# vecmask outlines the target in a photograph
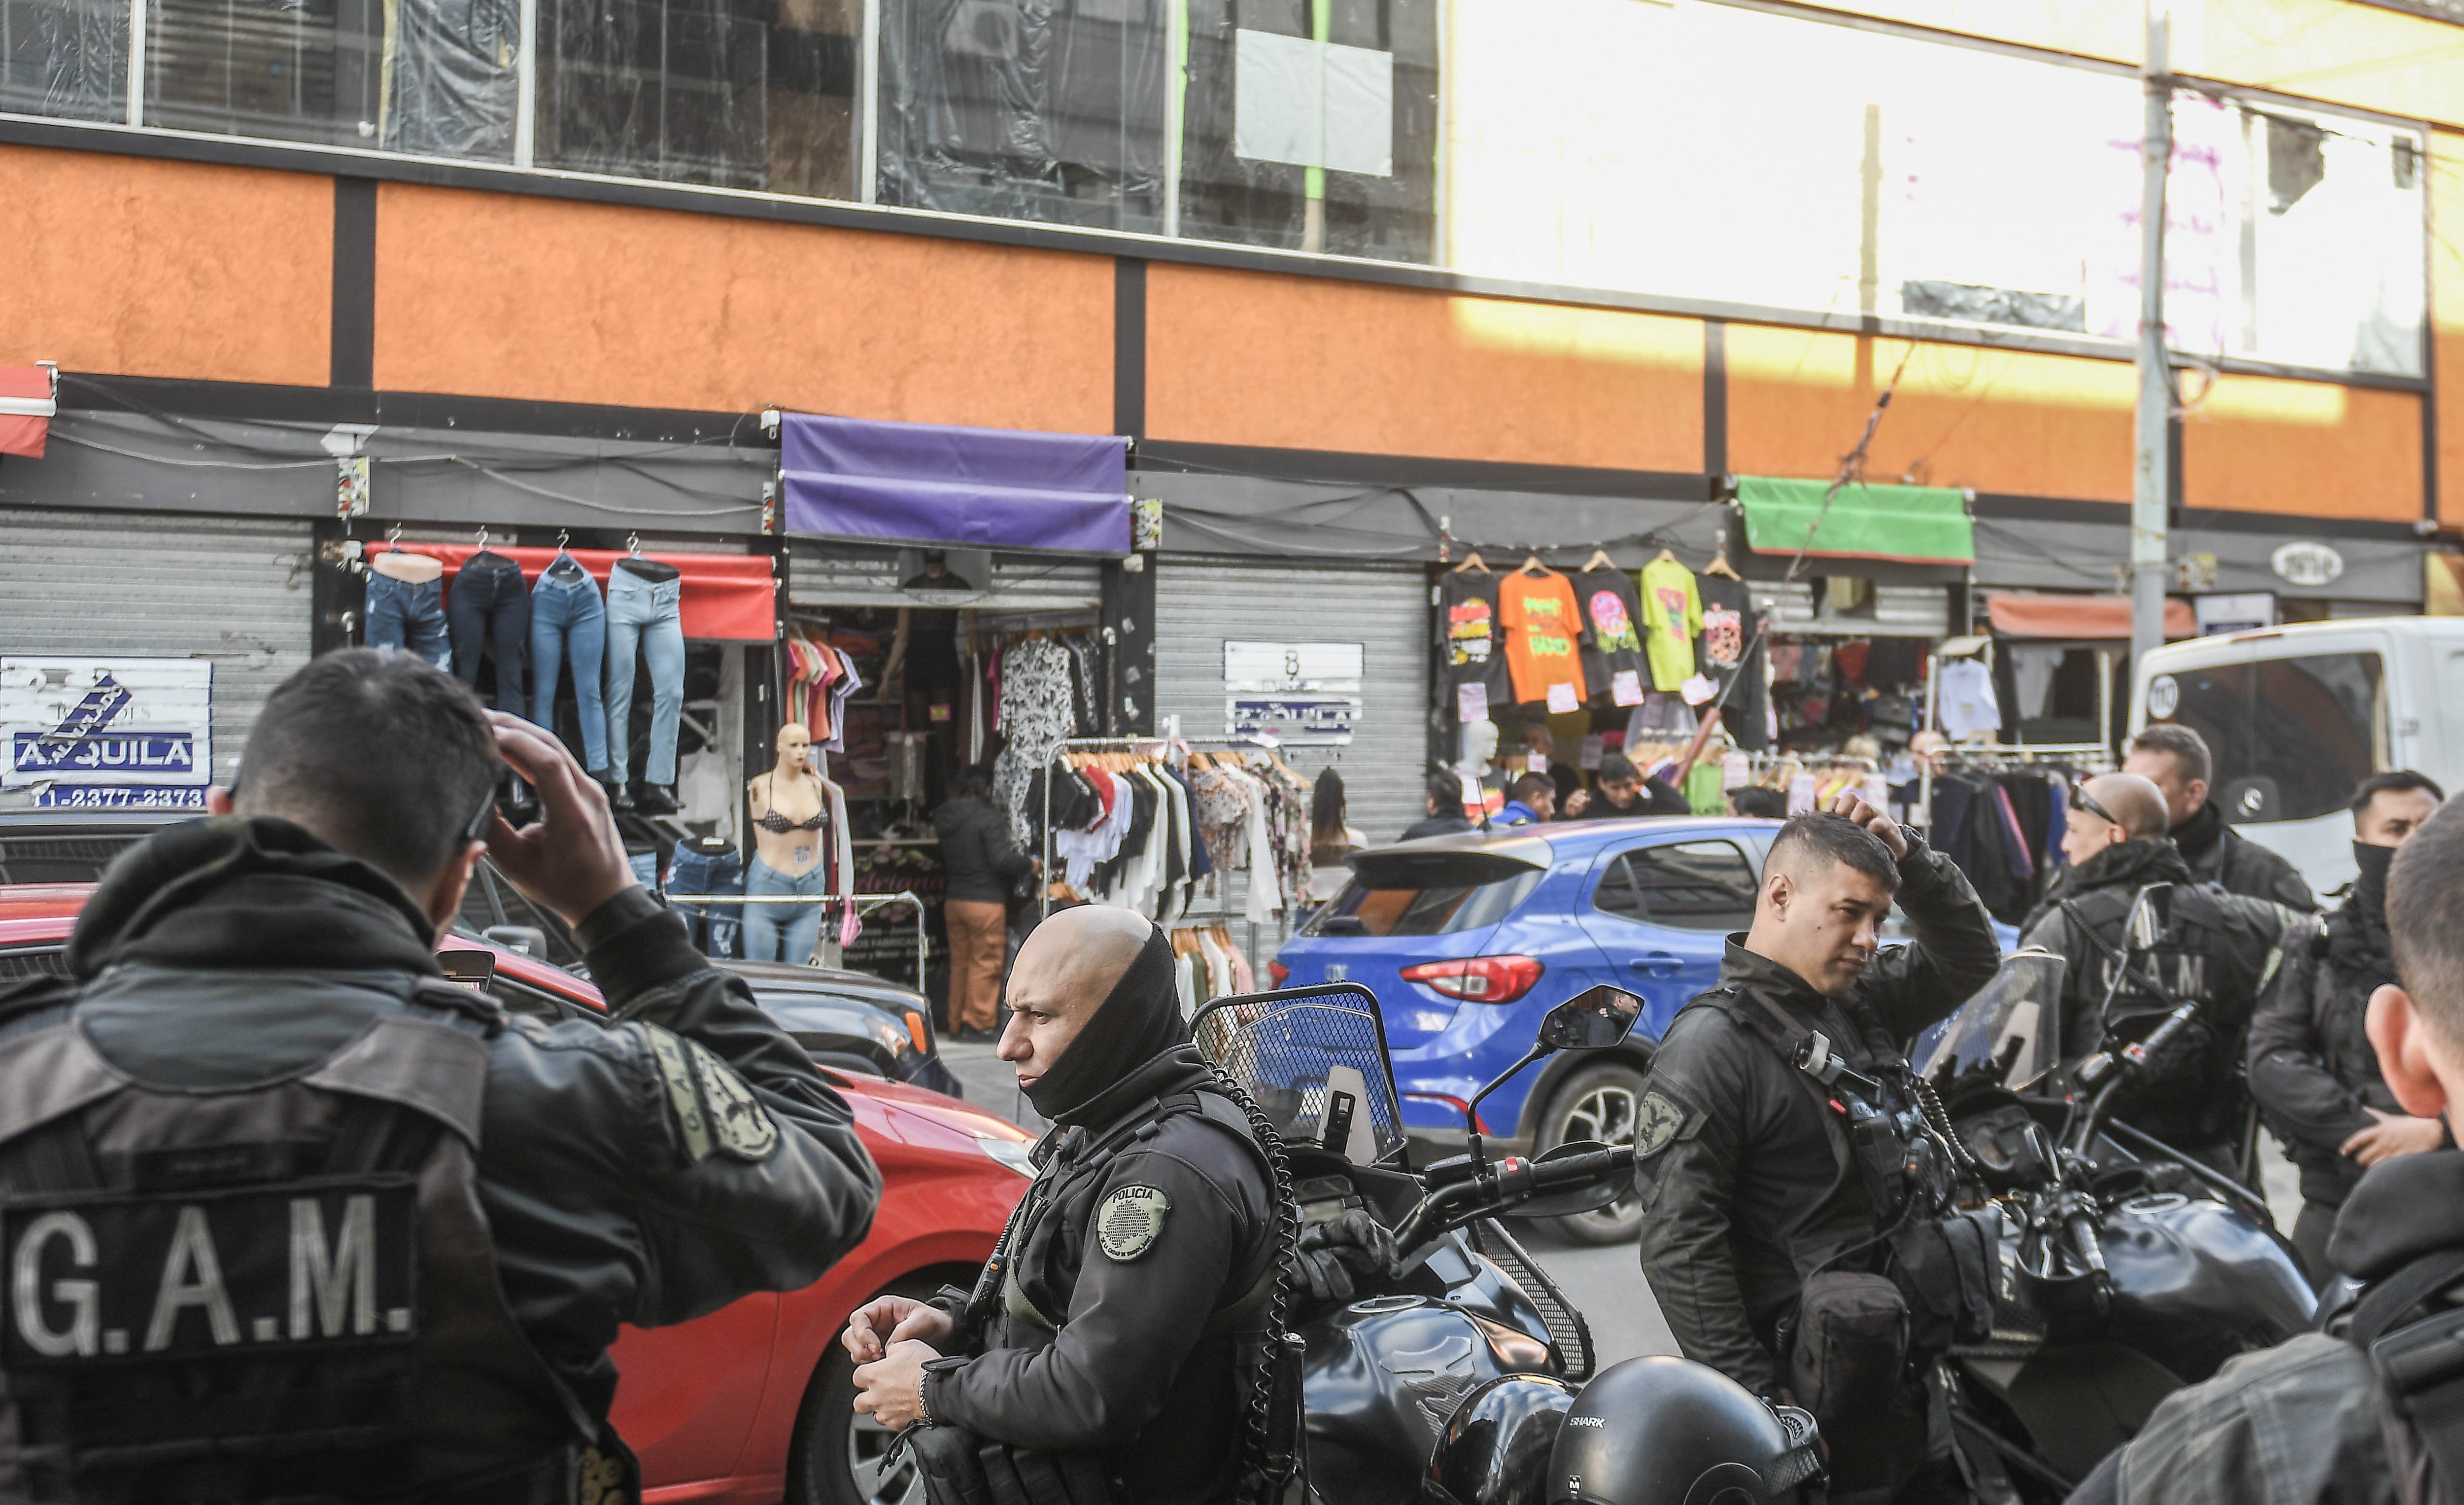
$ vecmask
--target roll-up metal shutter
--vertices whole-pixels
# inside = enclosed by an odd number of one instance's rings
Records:
[[[912,593],[901,588],[902,582],[920,571],[917,551],[889,548],[869,552],[861,545],[840,545],[799,540],[790,542],[789,603],[796,607],[965,607],[984,615],[1069,611],[1093,613],[1101,603],[1100,564],[1092,559],[960,550],[950,551],[950,565],[979,588],[969,592]]]
[[[272,689],[307,662],[311,652],[313,540],[306,520],[7,508],[0,511],[0,654],[200,658],[212,662],[213,782],[227,786],[249,732]]]
[[[1238,563],[1208,557],[1165,554],[1156,563],[1156,719],[1177,716],[1184,736],[1220,739],[1226,731],[1225,641],[1358,642],[1363,646],[1362,704],[1351,744],[1341,748],[1288,750],[1287,759],[1305,779],[1331,764],[1344,780],[1350,822],[1375,846],[1394,841],[1405,826],[1424,816],[1431,624],[1430,583],[1421,566],[1321,568],[1301,562]],[[1238,916],[1245,899],[1245,874],[1237,874],[1227,908]],[[1261,962],[1272,953],[1275,937],[1264,933],[1252,952]],[[1246,941],[1243,927],[1234,925],[1235,940]]]
[[[1841,636],[1947,636],[1949,629],[1949,593],[1944,585],[1875,586],[1870,609],[1852,615],[1835,616],[1815,600],[1810,582],[1799,581],[1787,585],[1784,595],[1779,582],[1755,581],[1751,587],[1756,609],[1771,617],[1771,631],[1782,633],[1817,633]]]

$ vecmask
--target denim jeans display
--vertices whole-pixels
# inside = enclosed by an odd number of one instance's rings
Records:
[[[372,572],[368,579],[365,602],[365,643],[369,648],[407,649],[446,671],[452,667],[442,580],[411,584]]]
[[[744,892],[743,859],[734,851],[708,855],[679,845],[671,855],[666,890],[672,896],[735,895]],[[741,906],[685,904],[674,906],[706,956],[724,959],[736,955]],[[791,906],[761,906],[785,911]]]
[[[519,564],[504,556],[482,552],[466,560],[453,579],[447,604],[454,672],[466,684],[476,685],[484,649],[493,647],[495,668],[494,708],[517,715],[527,715],[530,707],[524,692],[524,662],[530,640],[530,601]]]
[[[604,772],[608,766],[606,739],[607,718],[601,691],[606,637],[606,611],[595,581],[576,564],[569,579],[559,576],[561,564],[552,564],[539,578],[531,593],[529,611],[531,702],[530,720],[552,730],[554,703],[561,671],[568,659],[573,669],[575,697],[588,772]]]
[[[747,961],[780,961],[799,965],[810,961],[821,935],[825,910],[817,897],[829,893],[826,862],[799,877],[781,874],[756,857],[749,866],[744,890],[747,897],[814,896],[818,901],[810,904],[747,904],[743,920],[744,956]]]
[[[634,874],[644,886],[655,894],[660,892],[658,856],[655,851],[649,852],[627,852],[627,863]]]
[[[671,786],[675,781],[686,658],[681,625],[681,579],[652,583],[628,573],[620,564],[610,573],[606,601],[607,645],[605,703],[610,768],[617,779],[629,778],[629,722],[635,678],[636,648],[648,669],[653,694],[648,755],[641,780],[651,785]]]

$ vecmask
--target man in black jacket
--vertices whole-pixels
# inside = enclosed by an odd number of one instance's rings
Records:
[[[1463,833],[1474,829],[1473,823],[1463,814],[1461,778],[1455,774],[1440,772],[1429,776],[1425,792],[1426,817],[1404,829],[1397,839],[1407,841],[1441,835]]]
[[[2365,1031],[2366,1005],[2378,987],[2397,981],[2385,909],[2387,873],[2398,849],[2436,812],[2444,797],[2439,786],[2422,774],[2407,770],[2379,775],[2362,784],[2351,804],[2358,877],[2344,903],[2322,918],[2305,918],[2286,938],[2283,969],[2253,1019],[2248,1045],[2248,1081],[2263,1114],[2299,1169],[2303,1205],[2291,1235],[2314,1282],[2322,1284],[2334,1274],[2325,1251],[2337,1212],[2367,1168],[2388,1158],[2453,1145],[2444,1121],[2406,1115],[2383,1077]]]
[[[1604,754],[1597,774],[1598,797],[1595,801],[1590,791],[1577,790],[1568,797],[1562,820],[1603,820],[1649,816],[1692,814],[1691,806],[1683,794],[1658,778],[1643,776],[1622,753]]]
[[[88,901],[66,951],[70,978],[33,982],[0,1000],[0,1168],[23,1343],[0,1350],[0,1498],[563,1500],[629,1498],[629,1457],[605,1421],[618,1378],[606,1352],[622,1325],[680,1323],[753,1293],[808,1285],[867,1233],[881,1184],[844,1103],[735,977],[714,969],[631,874],[603,791],[551,737],[516,717],[483,712],[467,687],[407,655],[345,650],[318,658],[273,693],[248,741],[234,791],[209,796],[212,818],[170,828],[121,856]],[[608,1019],[542,1024],[442,980],[433,948],[482,852],[529,897],[571,923],[609,1006]],[[493,808],[505,764],[537,788],[544,820],[517,832]]]
[[[2274,902],[2223,893],[2196,881],[2165,832],[2167,814],[2162,792],[2144,776],[2123,772],[2099,776],[2074,791],[2062,848],[2072,866],[2061,896],[2022,937],[2022,944],[2049,950],[2068,961],[2059,1008],[2062,1061],[2073,1064],[2097,1050],[2109,1034],[2139,1040],[2182,1002],[2197,1003],[2201,1011],[2190,1032],[2145,1087],[2121,1104],[2120,1118],[2228,1174],[2243,1174],[2239,1154],[2250,1101],[2239,1073],[2252,1011],[2279,966],[2282,937],[2295,915]],[[2152,991],[2136,970],[2114,984],[2124,954],[2123,925],[2142,887],[2173,884],[2170,928],[2150,963],[2163,992]]]
[[[970,1042],[990,1041],[997,1031],[1002,969],[1007,950],[1007,903],[1018,882],[1040,869],[1038,860],[1017,851],[1006,813],[989,803],[990,782],[983,770],[971,767],[958,774],[952,798],[933,812],[946,880],[944,918],[950,947],[950,980],[947,1020],[953,1038]]]
[[[1885,1218],[1860,1171],[1850,1166],[1829,1091],[1789,1057],[1783,1034],[1822,1041],[1818,1053],[1870,1079],[1903,1073],[1902,1043],[1955,1009],[1994,976],[2000,950],[1990,918],[1964,875],[1916,833],[1846,793],[1833,814],[1799,815],[1782,828],[1767,857],[1751,929],[1729,939],[1719,984],[1678,1012],[1654,1060],[1637,1118],[1642,1268],[1683,1352],[1766,1397],[1780,1397],[1790,1370],[1782,1324],[1793,1324],[1806,1280],[1819,1271],[1877,1272],[1889,1260]],[[1928,1405],[1914,1362],[1904,1368],[1883,1422],[1830,1433],[1836,1500],[1889,1493],[1924,1449]],[[1917,936],[1911,944],[1881,951],[1879,935],[1896,896]]]
[[[1055,1124],[1033,1154],[1040,1172],[996,1259],[999,1288],[929,1303],[885,1296],[854,1314],[842,1339],[858,1367],[856,1409],[894,1428],[921,1420],[961,1428],[1000,1449],[1035,1452],[1056,1470],[1091,1466],[1124,1505],[1191,1505],[1230,1500],[1243,1474],[1250,1375],[1237,1361],[1244,1339],[1265,1327],[1277,1243],[1277,1198],[1271,1172],[1243,1109],[1221,1095],[1181,1019],[1166,933],[1129,910],[1089,905],[1051,916],[1028,938],[1014,970],[1001,1051],[1039,1112]]]
[[[2225,810],[2210,799],[2214,762],[2206,741],[2193,728],[2176,723],[2156,723],[2132,738],[2123,770],[2145,777],[2157,786],[2167,807],[2169,834],[2195,880],[2221,886],[2228,893],[2270,900],[2298,913],[2314,912],[2320,907],[2309,887],[2287,858],[2243,837],[2227,823]]]

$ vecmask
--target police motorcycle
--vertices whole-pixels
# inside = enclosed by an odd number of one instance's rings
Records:
[[[2137,1041],[2111,1032],[2070,1072],[2059,1067],[2063,958],[2035,949],[2007,957],[1997,976],[1951,1019],[1919,1071],[1943,1106],[1962,1199],[1996,1229],[1991,1334],[1953,1345],[1939,1369],[1963,1463],[1986,1505],[2060,1501],[2111,1450],[2135,1434],[2167,1393],[2208,1378],[2231,1356],[2277,1344],[2311,1326],[2314,1296],[2261,1198],[2230,1178],[2114,1118],[2119,1102],[2161,1074],[2168,1054],[2196,1039],[2198,1005],[2181,1002]],[[2124,975],[2170,1002],[2147,959],[2166,938],[2171,886],[2144,888],[2128,915],[2107,1006]]]
[[[1412,1170],[1375,997],[1358,984],[1331,984],[1215,1000],[1191,1022],[1199,1046],[1275,1130],[1304,1231],[1362,1214],[1392,1237],[1392,1263],[1356,1278],[1347,1299],[1300,1316],[1282,1334],[1272,1406],[1295,1413],[1277,1446],[1291,1491],[1332,1505],[1629,1505],[1730,1497],[1788,1502],[1822,1476],[1813,1416],[1766,1404],[1714,1370],[1675,1358],[1638,1359],[1594,1375],[1590,1333],[1581,1316],[1504,1227],[1501,1216],[1561,1217],[1595,1209],[1633,1194],[1633,1148],[1573,1140],[1533,1158],[1487,1156],[1479,1131],[1478,1103],[1520,1072],[1557,1051],[1604,1049],[1622,1041],[1639,1012],[1639,1000],[1615,987],[1595,987],[1550,1011],[1530,1051],[1465,1103],[1466,1153]]]

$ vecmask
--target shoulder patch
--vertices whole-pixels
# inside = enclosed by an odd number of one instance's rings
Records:
[[[671,1107],[688,1162],[696,1164],[711,1153],[710,1133],[685,1058],[683,1043],[671,1033],[654,1025],[637,1023],[649,1046]]]
[[[1094,1221],[1098,1245],[1107,1258],[1119,1263],[1133,1262],[1148,1251],[1158,1240],[1171,1206],[1167,1195],[1158,1187],[1133,1184],[1114,1190],[1100,1203]]]
[[[1666,1147],[1687,1126],[1688,1109],[1668,1095],[1656,1090],[1647,1090],[1638,1106],[1634,1143],[1637,1159],[1648,1159]]]
[[[780,1135],[777,1125],[747,1083],[732,1067],[697,1042],[686,1043],[698,1076],[707,1121],[717,1150],[733,1158],[753,1162],[766,1159],[778,1145]]]

